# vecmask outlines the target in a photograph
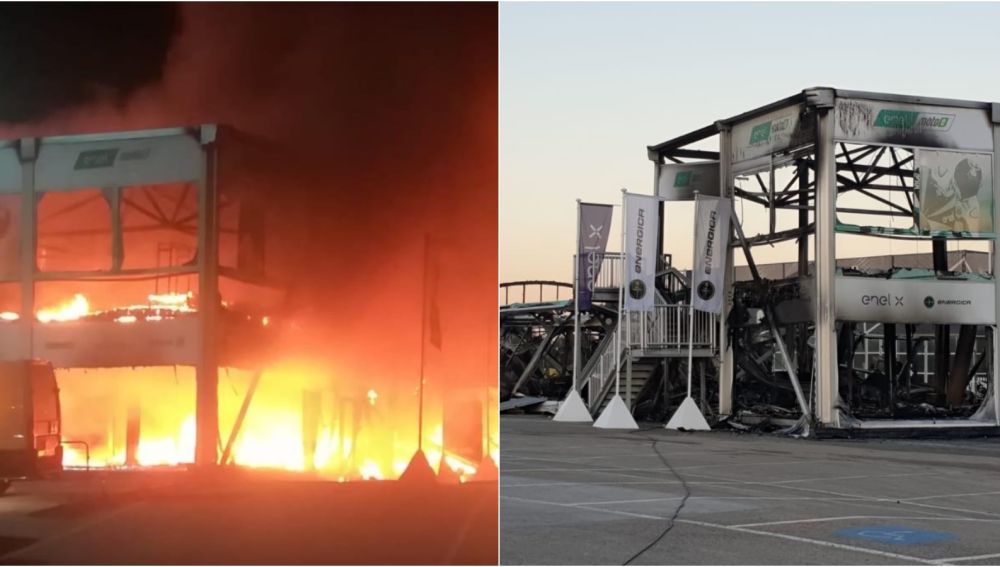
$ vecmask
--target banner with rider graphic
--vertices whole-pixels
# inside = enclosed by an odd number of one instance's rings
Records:
[[[948,236],[993,236],[995,232],[993,214],[993,173],[992,154],[947,151],[925,150],[921,149],[916,152],[915,184],[919,193],[918,229],[925,234]]]

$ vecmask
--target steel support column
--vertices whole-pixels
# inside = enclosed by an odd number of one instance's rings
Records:
[[[34,138],[23,138],[19,144],[19,157],[21,164],[22,176],[20,220],[20,260],[18,265],[21,297],[21,308],[20,319],[25,335],[23,357],[30,360],[34,358],[33,338],[34,314],[34,283],[36,264],[36,231],[37,217],[36,213],[35,168],[38,151],[38,140]]]
[[[141,436],[141,399],[139,393],[133,390],[128,392],[127,397],[126,432],[125,465],[132,467],[139,465],[138,455]]]
[[[799,159],[797,163],[798,194],[798,228],[800,235],[797,241],[798,262],[797,274],[801,281],[808,277],[808,252],[809,238],[807,232],[809,221],[809,202],[808,195],[810,168],[806,160]],[[807,380],[811,382],[811,361],[801,353],[805,353],[808,339],[808,323],[802,323],[788,329],[796,335],[789,338],[788,342],[795,345],[795,360],[798,376],[805,376]]]
[[[657,228],[656,249],[656,261],[659,262],[662,257],[664,252],[663,241],[664,231],[665,203],[662,199],[658,201],[659,220]],[[654,161],[653,176],[653,195],[659,195],[659,188],[660,166],[662,159],[658,158]]]
[[[732,300],[732,287],[735,279],[734,268],[734,255],[733,246],[728,246],[727,251],[723,286],[724,292],[722,312],[719,318],[719,354],[720,358],[719,375],[719,416],[726,416],[732,413],[732,394],[734,370],[734,359],[728,336],[727,322]],[[731,164],[732,154],[732,138],[731,127],[726,124],[718,123],[720,148],[719,154],[720,196],[732,200],[734,181]],[[732,229],[727,233],[727,238],[732,242]]]
[[[899,370],[896,359],[897,355],[896,342],[897,339],[895,323],[883,323],[883,350],[885,371],[888,385],[887,398],[890,410],[894,416],[896,409],[895,403],[896,401],[895,393],[897,384],[896,380]]]
[[[195,464],[200,465],[213,465],[217,464],[219,437],[218,406],[218,313],[220,306],[218,279],[217,189],[215,182],[214,145],[209,145],[205,151],[202,177],[198,190],[199,203],[198,248],[199,283],[200,351],[199,362],[196,368],[196,435]]]
[[[836,406],[838,397],[838,372],[835,306],[835,278],[836,264],[835,242],[836,200],[837,196],[835,148],[833,134],[835,116],[831,99],[831,108],[817,107],[816,150],[817,155],[815,213],[815,273],[816,291],[814,299],[815,341],[817,368],[816,414],[820,423],[838,428],[839,422]]]
[[[935,333],[935,371],[931,381],[938,402],[944,402],[946,395],[948,377],[951,372],[951,357],[950,324],[939,325],[934,325]],[[934,270],[937,276],[945,275],[949,271],[947,247],[947,241],[943,238],[934,238],[932,242],[932,253]]]
[[[579,308],[579,284],[580,280],[579,267],[579,262],[581,211],[581,199],[576,199],[577,208],[576,212],[577,216],[575,248],[573,258],[573,348],[572,365],[573,363],[571,393],[578,391],[580,387],[581,353],[582,344],[581,337],[581,326]],[[609,241],[610,239],[610,226],[609,228]]]
[[[993,280],[995,289],[995,311],[996,323],[993,327],[992,338],[992,387],[995,421],[1000,426],[1000,332],[997,331],[1000,327],[1000,280],[997,279],[1000,274],[1000,256],[997,252],[997,240],[995,237],[991,242],[991,255]],[[1000,103],[994,103],[991,109],[993,128],[994,165],[996,163],[996,153],[1000,146]],[[1000,192],[1000,175],[993,174],[993,189],[994,203]],[[993,212],[994,216],[993,223],[994,228],[1000,226],[1000,207],[993,206]]]

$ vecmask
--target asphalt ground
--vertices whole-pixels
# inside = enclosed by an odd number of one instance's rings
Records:
[[[540,416],[501,416],[500,564],[638,564],[670,565],[903,564],[1000,565],[1000,439],[924,440],[814,440],[729,432],[679,433],[651,424],[636,432],[598,430],[587,424],[562,424]]]
[[[337,483],[294,474],[259,471],[229,471],[207,474],[178,470],[131,472],[67,472],[58,480],[16,481],[0,499],[0,564],[90,564],[94,565],[139,564],[258,565],[315,564],[497,564],[497,483],[476,481],[462,485],[414,484],[392,481]]]

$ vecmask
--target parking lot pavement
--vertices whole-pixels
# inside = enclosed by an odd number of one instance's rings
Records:
[[[634,557],[633,564],[1000,564],[1000,439],[924,440],[811,440],[726,432],[680,433],[649,425],[636,432],[597,430],[587,424],[556,423],[541,416],[503,416],[501,420],[500,548],[501,564],[621,564]]]
[[[341,483],[311,478],[304,474],[226,469],[210,475],[174,470],[71,472],[56,480],[15,482],[10,491],[0,498],[0,564],[88,564],[92,565],[193,564],[305,565],[310,564],[496,564],[497,484],[490,482],[472,482],[460,485],[414,484],[389,481]]]

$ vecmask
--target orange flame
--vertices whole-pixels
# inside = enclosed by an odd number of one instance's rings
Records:
[[[314,472],[321,475],[343,480],[379,480],[397,478],[405,469],[417,446],[415,416],[399,410],[416,408],[416,393],[408,388],[388,389],[335,384],[329,374],[311,365],[286,361],[264,371],[230,451],[234,465]],[[122,467],[126,460],[126,425],[130,418],[129,406],[139,405],[139,438],[134,459],[141,466],[170,466],[192,462],[195,453],[194,368],[155,367],[135,369],[57,369],[63,403],[63,428],[65,440],[84,440],[90,444],[89,467]],[[85,295],[79,294],[59,305],[37,311],[41,323],[57,323],[102,314],[120,324],[160,320],[195,310],[190,304],[192,293],[149,294],[147,305],[133,305],[108,311],[93,311]],[[220,368],[219,399],[220,438],[225,444],[249,389],[251,372]],[[444,449],[441,415],[426,420],[423,448],[434,471],[446,465],[464,482],[475,474],[476,465]],[[81,467],[88,465],[87,455],[79,444],[64,446],[64,466]],[[484,444],[495,461],[499,458],[494,427]],[[264,316],[259,322],[265,326],[271,321]]]
[[[416,447],[416,424],[409,417],[394,419],[400,404],[414,401],[387,390],[370,397],[375,388],[359,389],[355,397],[334,395],[344,388],[322,388],[324,374],[307,365],[283,363],[264,371],[232,450],[232,462],[239,466],[308,471],[331,479],[360,480],[396,479],[405,469]],[[194,370],[190,368],[157,367],[136,369],[57,370],[64,405],[64,439],[87,439],[91,444],[90,467],[124,467],[128,396],[140,396],[140,437],[135,460],[142,466],[174,465],[193,462],[196,433],[194,411]],[[250,372],[221,368],[219,398],[220,433],[224,445],[249,387]],[[438,416],[428,425],[423,450],[435,471],[443,463],[464,482],[475,474],[477,464],[442,449],[442,426]],[[68,444],[64,449],[64,466],[81,468],[87,464],[82,446]],[[305,398],[314,396],[322,410],[311,421],[306,419]],[[93,397],[117,387],[122,388],[104,404]],[[102,411],[104,405],[116,406]]]
[[[90,313],[90,306],[86,297],[81,294],[75,294],[72,299],[55,307],[39,310],[36,316],[38,320],[43,323],[72,321],[77,320]]]
[[[136,322],[140,316],[146,321],[159,321],[164,319],[163,314],[174,315],[181,313],[189,313],[197,311],[189,304],[193,294],[189,291],[184,293],[175,293],[153,294],[148,295],[149,304],[130,305],[112,310],[117,313],[123,313],[114,318],[115,322],[127,324]],[[39,322],[45,323],[75,321],[91,315],[99,315],[105,312],[92,310],[89,301],[85,295],[78,293],[71,299],[53,307],[40,309],[36,315]],[[19,316],[12,312],[2,312],[0,316],[1,320],[12,321],[17,320]]]

